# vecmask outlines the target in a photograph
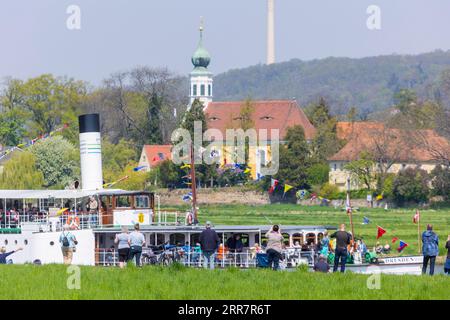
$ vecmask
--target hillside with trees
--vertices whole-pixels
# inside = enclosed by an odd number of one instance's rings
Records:
[[[450,68],[450,51],[436,51],[418,55],[389,55],[357,59],[345,58],[330,58],[308,61],[302,61],[297,59],[271,65],[257,65],[242,69],[235,69],[215,76],[215,100],[242,100],[248,97],[255,99],[290,99],[295,98],[301,106],[305,106],[323,97],[329,102],[332,114],[347,114],[351,107],[359,108],[358,118],[366,118],[369,114],[386,109],[395,104],[394,97],[402,89],[414,90],[420,99],[444,100],[449,101],[448,97],[443,97],[442,88],[446,84],[442,79],[442,73]]]

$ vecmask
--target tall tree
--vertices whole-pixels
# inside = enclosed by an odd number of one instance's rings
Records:
[[[279,170],[275,177],[277,179],[284,182],[299,188],[309,188],[307,170],[311,162],[308,144],[305,137],[303,127],[296,125],[295,126],[288,128],[285,138],[285,144],[280,146],[279,159]]]
[[[37,169],[36,158],[32,153],[26,151],[15,153],[5,164],[3,170],[0,175],[0,189],[26,190],[41,189],[44,184],[44,178],[42,172]]]
[[[44,187],[49,188],[64,188],[80,177],[79,160],[79,151],[67,140],[60,136],[54,136],[56,137],[49,138],[37,143],[30,148],[30,151],[36,156],[36,166],[38,170],[42,172],[45,180]]]

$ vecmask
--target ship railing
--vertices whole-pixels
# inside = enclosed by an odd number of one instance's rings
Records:
[[[175,248],[175,250],[166,250],[160,253],[154,253],[148,248],[143,248],[141,259],[141,265],[155,265],[168,266],[176,262],[188,267],[199,268],[203,267],[205,260],[205,256],[200,252],[191,251],[186,253],[180,248]],[[216,253],[213,258],[215,267],[220,268],[227,268],[231,267],[242,268],[254,268],[260,266],[264,267],[264,265],[259,264],[255,252],[249,251],[234,253],[236,252],[222,254]],[[287,268],[294,268],[300,265],[305,264],[311,267],[315,264],[315,251],[298,251],[294,254],[290,253],[287,249],[282,254],[283,259],[279,262],[282,269]],[[109,249],[96,249],[96,264],[100,266],[117,266],[119,261],[118,250],[111,248]],[[135,264],[135,261],[130,262]]]

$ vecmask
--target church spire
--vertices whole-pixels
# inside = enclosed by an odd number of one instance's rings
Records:
[[[204,23],[203,18],[201,18],[199,29],[199,42],[196,50],[193,55],[191,59],[194,68],[190,75],[190,80],[191,84],[190,91],[190,104],[192,104],[195,99],[199,99],[203,103],[205,107],[212,101],[212,86],[213,80],[212,73],[207,69],[211,61],[211,57],[209,53],[203,45]]]

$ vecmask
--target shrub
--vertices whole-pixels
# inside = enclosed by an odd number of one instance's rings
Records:
[[[320,190],[320,196],[324,197],[324,198],[332,200],[335,199],[339,198],[339,190],[337,186],[329,183],[325,183]]]

